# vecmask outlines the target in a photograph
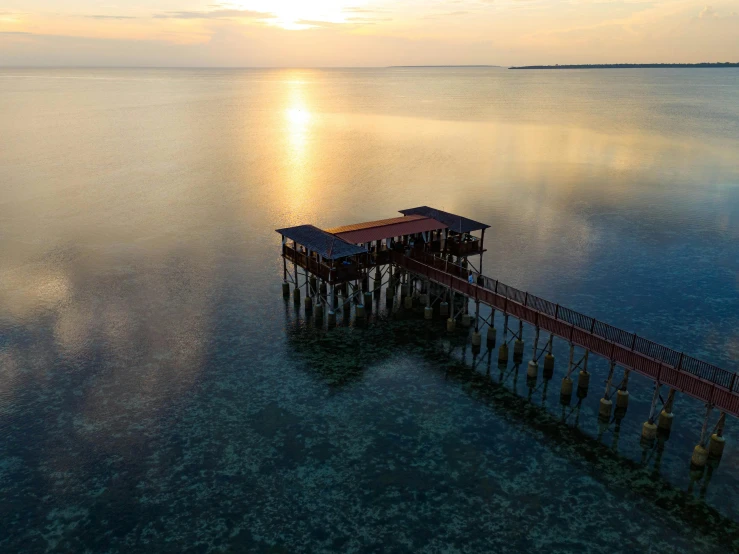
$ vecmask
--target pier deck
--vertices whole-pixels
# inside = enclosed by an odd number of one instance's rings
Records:
[[[281,229],[284,283],[283,295],[290,296],[290,281],[294,285],[293,298],[299,305],[304,286],[306,315],[315,309],[316,323],[323,323],[324,309],[328,308],[328,328],[336,324],[336,312],[340,311],[347,323],[353,310],[357,320],[364,319],[384,288],[388,308],[393,307],[399,289],[403,309],[422,307],[426,320],[438,315],[447,318],[447,331],[454,332],[459,317],[463,326],[473,326],[472,348],[481,346],[480,325],[488,324],[488,348],[495,347],[495,311],[504,315],[503,338],[498,357],[499,363],[508,364],[507,332],[515,337],[513,363],[522,362],[524,349],[522,332],[524,323],[532,325],[536,331],[527,376],[536,380],[538,374],[538,358],[544,354],[544,379],[551,379],[553,370],[552,341],[558,336],[570,344],[570,360],[562,382],[561,401],[569,406],[573,388],[572,371],[578,368],[578,397],[586,396],[591,378],[587,370],[588,354],[594,354],[609,360],[610,368],[600,407],[599,418],[609,420],[615,397],[617,413],[624,414],[628,403],[628,377],[630,372],[638,373],[655,383],[649,416],[642,429],[642,441],[653,442],[658,432],[670,434],[674,393],[681,392],[704,403],[706,410],[699,444],[695,447],[691,464],[703,468],[709,456],[720,458],[724,445],[723,432],[726,414],[739,418],[739,382],[736,372],[729,371],[490,278],[482,273],[485,231],[489,225],[437,209],[423,206],[401,211],[404,216],[321,230],[308,225]],[[711,411],[715,408],[721,413],[712,433],[708,425]],[[613,386],[614,371],[618,365],[624,372],[621,384]],[[545,348],[538,347],[540,330],[551,334]],[[584,357],[573,364],[574,347],[584,349]],[[491,307],[491,316],[485,319],[480,316],[480,305]],[[658,410],[662,385],[669,387],[669,393]],[[509,326],[509,315],[518,320],[518,331]],[[478,257],[477,268],[471,258]],[[304,270],[302,284],[299,269]]]

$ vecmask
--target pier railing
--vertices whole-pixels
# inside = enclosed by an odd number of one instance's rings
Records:
[[[679,370],[686,371],[702,378],[720,385],[735,392],[739,392],[739,382],[734,382],[736,374],[631,333],[570,309],[489,278],[482,275],[483,287],[559,320],[562,320],[580,329],[634,351],[660,361]]]
[[[465,256],[476,253],[479,253],[481,247],[481,243],[479,239],[475,239],[475,240],[460,242],[449,240],[446,241],[446,245],[450,254],[458,256]]]
[[[734,373],[610,325],[580,313],[482,275],[478,276],[473,285],[467,281],[469,271],[456,264],[424,253],[413,253],[413,259],[400,253],[394,253],[393,261],[398,264],[448,287],[568,340],[619,364],[706,402],[714,404],[721,409],[739,417],[739,380]]]
[[[313,274],[331,284],[354,280],[361,278],[361,268],[354,264],[345,266],[337,264],[335,268],[319,261],[303,252],[299,252],[287,245],[283,245],[283,257],[287,260],[294,263]]]

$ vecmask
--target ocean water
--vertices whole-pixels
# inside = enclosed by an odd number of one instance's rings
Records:
[[[480,551],[726,552],[739,549],[739,436],[736,419],[728,418],[724,459],[701,472],[690,471],[689,457],[700,436],[704,406],[678,394],[670,439],[644,449],[639,439],[653,391],[650,381],[631,375],[629,408],[623,420],[600,426],[596,415],[607,372],[606,362],[591,359],[591,390],[578,407],[559,404],[559,386],[567,360],[567,344],[555,340],[555,378],[528,386],[524,368],[500,368],[484,354],[474,355],[463,332],[448,337],[441,322],[375,312],[369,323],[323,331],[281,297],[282,265],[276,228],[303,223],[326,227],[398,215],[396,210],[427,204],[487,222],[485,274],[734,371],[739,363],[739,70],[630,70],[537,72],[448,68],[442,69],[284,70],[1,69],[0,74],[0,546],[1,552]]]

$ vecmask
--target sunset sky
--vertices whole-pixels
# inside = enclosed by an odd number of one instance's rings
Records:
[[[84,0],[4,0],[0,5],[0,65],[223,66],[372,66],[430,64],[493,64],[739,61],[739,0],[715,0],[708,6],[704,0],[364,0],[249,0],[217,3],[212,0],[129,0],[125,2]]]

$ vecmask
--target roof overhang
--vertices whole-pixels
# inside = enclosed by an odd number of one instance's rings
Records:
[[[303,246],[307,249],[315,252],[325,259],[334,260],[338,259],[366,253],[366,249],[351,243],[337,236],[322,230],[312,225],[300,225],[300,226],[278,229],[275,231]]]
[[[452,231],[463,233],[469,233],[474,231],[488,229],[489,225],[461,216],[426,206],[413,208],[399,211],[406,216],[410,216],[419,215],[437,220],[443,223]]]

